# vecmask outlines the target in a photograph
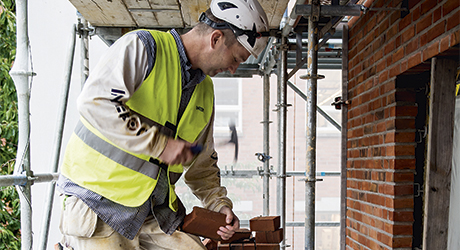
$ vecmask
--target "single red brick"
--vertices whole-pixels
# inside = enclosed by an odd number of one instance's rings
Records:
[[[436,25],[429,30],[429,31],[422,35],[423,38],[426,34],[426,42],[428,43],[433,40],[437,37],[441,35],[445,32],[446,21],[442,21]]]
[[[441,9],[443,8],[439,7],[433,12],[433,23],[435,23],[440,19],[442,14],[441,11]]]
[[[365,38],[365,42],[367,45],[371,43],[374,39],[375,38],[374,31],[372,30],[366,30],[369,29],[373,29],[375,26],[375,19],[373,19],[373,23],[370,23],[366,24],[365,29],[366,29],[365,34],[366,34]],[[367,28],[368,27],[370,28]]]
[[[412,26],[402,33],[401,38],[401,42],[404,43],[408,41],[414,37],[415,33],[415,31],[414,26]]]
[[[423,52],[423,60],[425,61],[439,54],[439,41],[436,42],[426,48]]]
[[[388,81],[388,75],[389,71],[387,70],[383,71],[379,76],[379,83],[382,83],[386,81],[387,79]]]
[[[399,118],[395,119],[395,127],[398,129],[415,129],[415,121],[414,119],[410,119]]]
[[[460,22],[460,10],[457,10],[452,16],[447,19],[447,31],[448,31],[459,26]]]
[[[237,229],[234,234],[230,239],[226,240],[223,240],[219,242],[221,243],[230,243],[234,241],[238,241],[244,239],[248,239],[252,236],[252,232],[248,229],[240,228],[242,229]]]
[[[413,132],[399,132],[395,134],[395,138],[393,142],[414,142],[415,140],[415,133]]]
[[[384,52],[386,55],[390,55],[391,53],[395,48],[395,40],[390,41],[392,42],[387,43],[387,45],[385,45]]]
[[[415,155],[415,147],[411,145],[397,145],[392,149],[396,151],[393,154],[393,155],[398,156],[410,156]]]
[[[278,229],[279,229],[280,223],[280,216],[258,216],[260,217],[255,217],[251,219],[250,220],[250,227],[251,231],[274,231]]]
[[[401,15],[400,13],[396,12],[391,12],[389,13],[390,17],[390,24],[394,24],[396,21],[400,19]],[[399,25],[397,25],[398,27],[399,30]]]
[[[273,232],[265,231],[257,231],[255,235],[256,242],[259,243],[280,243],[283,239],[283,229],[281,228]]]
[[[418,107],[416,106],[398,106],[396,110],[396,115],[399,116],[409,116],[414,117],[417,115],[418,111]],[[409,96],[406,98],[402,98],[405,100],[410,101],[415,103],[415,96],[412,95],[411,92],[405,92],[403,93]]]
[[[432,16],[430,15],[428,15],[426,16],[417,22],[416,27],[416,33],[418,34],[420,33],[427,28],[432,24]]]
[[[415,159],[393,159],[389,162],[390,164],[389,168],[390,167],[392,169],[399,169],[397,170],[404,169],[415,169]]]
[[[414,180],[414,173],[408,172],[410,173],[395,173],[394,176],[394,181],[397,182],[413,182]]]
[[[409,58],[408,63],[408,68],[411,68],[418,65],[422,62],[421,59],[421,52],[417,52],[419,53],[415,54]]]
[[[413,185],[396,185],[395,188],[395,195],[399,196],[404,195],[410,195],[414,193],[414,190]]]
[[[390,39],[397,35],[399,31],[399,26],[396,24],[392,26],[388,29],[387,34],[387,39]]]
[[[363,39],[362,41],[358,43],[357,47],[358,51],[363,51],[364,47],[365,49],[366,43]]]
[[[382,58],[383,58],[384,53],[383,49],[379,49],[378,52],[377,50],[374,56],[376,58],[373,60],[377,61],[381,59]]]
[[[421,5],[421,13],[422,15],[430,11],[436,6],[437,2],[438,1],[429,0],[428,1],[424,1]]]
[[[388,246],[391,246],[392,244],[392,240],[393,238],[384,233],[378,232],[377,235],[377,239],[382,243]]]
[[[411,54],[413,52],[418,49],[418,44],[419,40],[418,39],[414,39],[408,43],[405,47],[406,51],[405,50],[406,56]]]
[[[207,238],[218,240],[221,240],[220,236],[217,233],[219,227],[227,225],[226,221],[226,215],[224,214],[198,207],[193,207],[193,211],[189,214],[185,216],[184,221],[182,228],[183,231],[189,233]]]
[[[392,60],[393,62],[397,62],[398,61],[404,57],[404,47],[401,47],[395,51],[392,55]]]
[[[411,211],[389,211],[389,219],[393,221],[402,222],[412,222],[414,218],[413,217],[413,212]]]
[[[395,92],[395,100],[397,101],[410,102],[415,103],[415,92],[411,91],[407,91],[402,90]],[[409,114],[413,114],[411,115],[414,116],[417,114],[416,110],[412,110],[410,112],[410,106],[398,106],[397,108],[396,106],[397,116],[409,116]],[[411,107],[415,108],[417,107],[413,106]]]
[[[409,198],[395,199],[387,198],[389,199],[385,201],[385,206],[389,208],[396,209],[409,208],[413,208],[414,206],[414,198]]]
[[[406,71],[407,69],[408,71],[408,60],[406,59],[402,61],[401,64],[401,71],[402,73]]]
[[[441,53],[447,50],[448,49],[449,49],[450,36],[445,36],[445,37],[441,39],[440,46],[440,53]]]
[[[412,237],[407,237],[408,236],[404,237],[398,237],[393,238],[393,245],[391,245],[395,248],[408,248],[412,247]],[[407,235],[407,232],[403,233],[406,235]]]
[[[401,69],[400,64],[398,64],[396,65],[391,68],[390,67],[389,76],[390,78],[398,75],[401,73]]]
[[[453,10],[459,7],[460,5],[460,1],[450,0],[444,3],[442,7],[443,9],[443,14],[444,16],[448,14]]]
[[[412,16],[410,15],[405,16],[403,19],[402,18],[399,24],[399,31],[401,31],[412,23]]]
[[[413,8],[409,8],[411,9],[410,11],[412,14],[412,20],[415,21],[419,19],[420,17],[420,7],[419,7],[412,9]],[[418,2],[420,0],[414,0]]]

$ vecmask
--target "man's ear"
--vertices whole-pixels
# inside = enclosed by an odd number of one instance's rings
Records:
[[[219,42],[223,42],[223,35],[222,31],[218,30],[214,30],[211,34],[211,48],[214,49],[216,49],[215,48]]]

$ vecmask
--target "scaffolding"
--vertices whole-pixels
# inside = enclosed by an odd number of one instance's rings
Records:
[[[342,219],[345,207],[343,191],[346,186],[345,176],[338,173],[317,173],[315,164],[316,146],[316,112],[323,116],[337,128],[343,132],[345,128],[328,115],[316,105],[316,97],[317,81],[320,77],[318,73],[318,51],[334,33],[336,27],[345,15],[360,15],[363,7],[355,5],[356,1],[347,1],[348,5],[340,5],[338,1],[332,1],[332,8],[326,9],[320,8],[319,0],[310,0],[310,5],[304,6],[305,1],[298,0],[285,25],[277,34],[277,41],[274,50],[266,49],[262,57],[257,73],[263,76],[263,91],[264,95],[263,114],[263,153],[258,156],[259,160],[263,163],[263,169],[255,171],[222,171],[222,177],[254,176],[258,175],[263,177],[263,215],[269,215],[269,180],[272,175],[277,177],[277,213],[281,218],[281,227],[292,226],[305,226],[305,249],[314,249],[315,243],[315,226],[339,226],[340,223],[315,223],[315,184],[317,180],[316,175],[331,176],[341,176],[342,202]],[[55,185],[58,175],[58,167],[67,103],[75,50],[76,32],[80,35],[82,42],[81,62],[82,66],[82,85],[88,76],[88,42],[89,28],[84,18],[80,18],[80,23],[71,29],[71,41],[66,61],[67,72],[64,80],[65,84],[61,94],[59,116],[57,120],[58,130],[54,142],[50,173],[38,174],[32,172],[30,167],[29,86],[30,77],[35,74],[29,70],[29,63],[27,12],[27,0],[17,0],[17,51],[16,60],[10,73],[17,87],[19,115],[19,140],[17,156],[14,174],[10,176],[0,176],[0,186],[16,186],[20,194],[21,212],[22,250],[32,249],[31,211],[32,210],[30,189],[33,184],[41,182],[49,182],[46,210],[40,234],[40,249],[46,249]],[[308,114],[307,119],[308,124],[307,139],[307,165],[305,171],[291,172],[286,172],[286,139],[287,111],[288,105],[286,99],[289,86],[306,101]],[[286,222],[286,177],[296,175],[305,177],[305,223]],[[278,142],[280,146],[278,153],[278,168],[276,172],[270,171],[269,132],[269,77],[274,71],[275,65],[278,78],[277,104]],[[296,36],[297,43],[295,67],[288,74],[288,36],[291,34],[298,16],[308,16],[308,48],[307,55],[302,59],[302,33],[298,32]],[[304,77],[308,82],[308,90],[305,94],[288,80],[307,62],[308,74]],[[318,24],[321,15],[333,16],[320,30]],[[346,85],[343,89],[342,101],[347,100]],[[267,48],[272,47],[276,38],[272,37]],[[282,250],[287,247],[284,240],[281,244]],[[341,221],[342,236],[345,221]],[[345,55],[348,46],[344,46],[343,50]],[[346,27],[343,33],[346,42]],[[336,105],[345,105],[345,101]],[[343,238],[341,248],[345,246]],[[341,164],[346,164],[346,158]],[[346,82],[346,75],[342,78]],[[347,63],[342,64],[345,68]]]

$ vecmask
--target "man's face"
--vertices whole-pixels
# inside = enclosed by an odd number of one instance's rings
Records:
[[[227,47],[224,43],[224,41],[220,41],[220,42],[216,44],[216,47],[214,52],[212,58],[209,58],[206,69],[203,69],[203,72],[208,75],[213,76],[221,72],[228,71],[233,74],[235,73],[240,63],[246,61],[250,54],[237,40],[231,46]]]

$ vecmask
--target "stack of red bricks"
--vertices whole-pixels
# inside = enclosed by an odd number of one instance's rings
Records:
[[[237,250],[241,249],[250,250],[254,249],[261,250],[279,250],[280,248],[279,244],[283,239],[283,230],[280,226],[280,216],[263,216],[252,218],[250,221],[250,229],[238,229],[230,240],[223,241],[217,233],[219,226],[226,226],[225,219],[225,215],[198,207],[194,207],[193,211],[185,217],[182,230],[186,232],[206,238],[203,242],[208,250]],[[254,232],[255,237],[252,236]]]
[[[255,238],[250,239],[246,240],[249,242],[236,242],[224,244],[220,243],[218,246],[218,250],[240,250],[245,249],[251,250],[255,249],[260,250],[279,250],[280,246],[279,244],[283,239],[283,230],[280,226],[280,216],[261,216],[250,219],[250,228],[252,232],[255,232]]]

